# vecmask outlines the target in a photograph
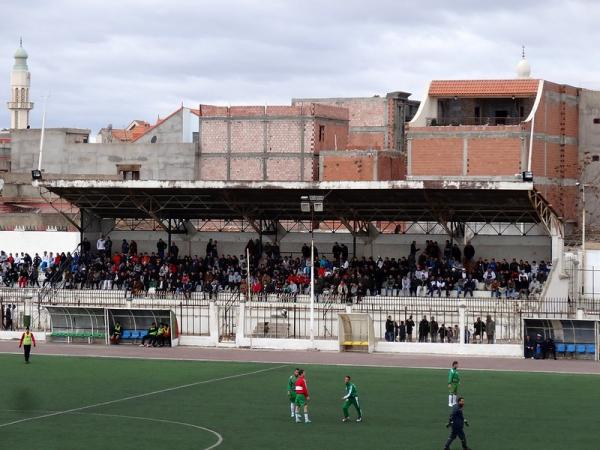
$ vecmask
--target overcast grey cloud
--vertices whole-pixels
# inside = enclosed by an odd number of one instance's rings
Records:
[[[421,99],[429,79],[513,77],[522,44],[526,45],[534,77],[600,90],[600,60],[597,56],[597,44],[600,40],[600,1],[520,1],[512,0],[492,1],[304,0],[300,1],[252,0],[190,1],[78,0],[28,1],[0,0],[0,100],[5,106],[9,93],[9,77],[19,37],[23,36],[32,75],[33,127],[41,125],[41,97],[49,91],[48,125],[90,128],[95,131],[109,123],[121,128],[134,119],[154,120],[175,110],[182,102],[189,107],[202,103],[233,104],[289,104],[291,97],[368,96],[398,90],[413,92],[412,98]],[[9,117],[5,107],[0,107],[0,128],[9,126]]]

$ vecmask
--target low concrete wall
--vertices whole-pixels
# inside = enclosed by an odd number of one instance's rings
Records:
[[[461,355],[491,357],[514,357],[518,358],[523,356],[523,347],[518,344],[459,344],[455,343],[451,344],[443,343],[406,343],[384,342],[376,342],[375,351],[379,353],[428,354],[453,355]]]
[[[18,340],[21,338],[23,331],[0,331],[0,340]],[[33,332],[36,342],[46,342],[46,337],[45,333],[41,332]],[[18,349],[15,343],[15,351],[19,350]]]

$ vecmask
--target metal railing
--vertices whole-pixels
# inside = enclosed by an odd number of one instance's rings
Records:
[[[525,119],[525,117],[442,117],[440,118],[427,118],[426,122],[428,126],[489,126],[512,125],[520,125]]]

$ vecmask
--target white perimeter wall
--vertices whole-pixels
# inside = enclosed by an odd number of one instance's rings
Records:
[[[510,261],[512,258],[541,261],[539,260],[551,261],[551,242],[549,236],[501,236],[477,235],[471,241],[475,247],[476,257],[506,259]],[[421,235],[382,234],[368,243],[364,238],[356,238],[357,257],[367,256],[396,257],[408,256],[411,242],[415,240],[419,249],[424,250],[425,240],[436,240],[443,250],[447,235]],[[234,233],[200,232],[193,235],[172,235],[172,239],[178,246],[181,254],[187,254],[204,256],[206,244],[209,239],[217,240],[220,254],[242,255],[249,238],[258,239],[258,233]],[[168,234],[160,232],[135,231],[131,232],[115,231],[110,234],[113,244],[113,250],[120,249],[122,239],[136,240],[140,252],[157,252],[156,243],[160,237],[166,242]],[[353,240],[351,233],[317,233],[315,235],[315,244],[321,253],[331,254],[333,242],[345,243],[352,256]],[[282,254],[294,253],[299,254],[304,243],[310,244],[310,233],[289,233],[278,239]],[[275,236],[263,236],[263,242],[274,241]]]
[[[546,236],[501,236],[478,235],[471,240],[475,247],[476,257],[491,258],[512,260],[512,258],[531,260],[551,260],[551,251],[550,238]],[[11,252],[21,251],[33,254],[45,251],[60,252],[71,252],[79,245],[79,232],[31,232],[1,231],[0,236],[0,250]],[[220,254],[242,255],[248,240],[259,238],[257,233],[199,232],[191,235],[172,235],[172,240],[179,246],[181,256],[186,254],[204,256],[206,245],[209,239],[217,240]],[[396,257],[408,256],[411,242],[415,240],[422,251],[427,239],[436,240],[443,249],[447,235],[421,235],[381,234],[369,243],[363,238],[356,238],[357,256]],[[156,243],[160,237],[167,241],[167,234],[163,232],[139,231],[113,231],[110,235],[113,242],[113,251],[120,251],[122,239],[136,240],[140,252],[157,252]],[[321,253],[331,254],[333,242],[346,243],[352,256],[353,239],[350,233],[315,233],[315,244]],[[306,233],[289,233],[279,240],[281,252],[285,255],[292,253],[299,254],[303,243],[310,243],[310,235]],[[599,272],[596,284],[600,289],[600,250],[588,252],[588,268],[594,266]],[[263,236],[263,242],[273,241],[275,236]],[[94,241],[91,248],[95,248]]]
[[[586,293],[600,294],[600,250],[586,250],[585,267],[585,283],[584,288]]]
[[[6,253],[25,252],[29,253],[32,257],[38,252],[41,256],[44,251],[56,253],[59,252],[73,252],[76,248],[80,241],[80,234],[77,232],[46,232],[26,231],[22,232],[16,231],[0,231],[0,250],[4,250]]]

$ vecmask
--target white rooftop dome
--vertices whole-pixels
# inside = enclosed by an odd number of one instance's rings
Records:
[[[529,63],[525,56],[525,47],[523,47],[522,53],[522,57],[518,64],[517,65],[516,70],[518,79],[519,78],[530,78],[531,74],[531,68]]]

